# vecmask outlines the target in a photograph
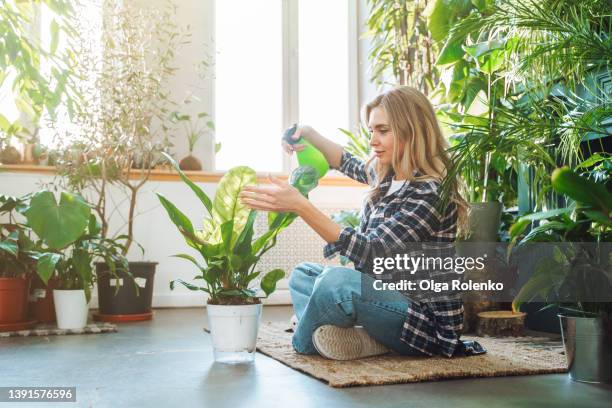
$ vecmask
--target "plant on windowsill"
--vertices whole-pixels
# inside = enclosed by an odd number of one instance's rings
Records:
[[[249,209],[240,202],[239,194],[243,187],[257,183],[254,170],[244,166],[236,167],[228,171],[219,182],[213,201],[182,172],[176,162],[167,156],[181,178],[200,200],[206,213],[202,230],[197,230],[187,216],[162,194],[157,194],[170,219],[184,238],[188,246],[196,250],[203,260],[203,264],[187,253],[174,255],[192,262],[200,273],[193,278],[203,284],[199,285],[186,282],[181,279],[173,280],[170,284],[171,290],[178,283],[193,291],[200,291],[209,294],[207,309],[216,360],[226,362],[253,361],[256,338],[261,310],[260,294],[253,283],[260,278],[259,286],[265,298],[275,291],[277,282],[285,276],[284,270],[275,269],[263,274],[256,268],[262,256],[276,244],[277,235],[295,219],[295,215],[288,213],[270,213],[268,219],[268,230],[259,237],[254,237],[254,224],[257,212]]]
[[[93,260],[104,260],[113,274],[120,268],[127,268],[127,261],[121,251],[123,246],[120,240],[125,238],[108,239],[101,236],[101,228],[88,204],[79,195],[62,192],[58,203],[52,191],[42,190],[32,196],[23,212],[29,226],[39,239],[35,247],[36,271],[46,285],[53,276],[56,282],[53,294],[58,327],[62,329],[82,329],[87,323],[88,307],[95,278],[93,271]]]
[[[608,155],[607,177],[596,181],[578,174],[566,167],[554,170],[551,179],[553,189],[574,201],[569,207],[534,213],[520,218],[510,229],[513,244],[523,247],[530,243],[541,242],[552,243],[552,254],[542,256],[532,275],[520,290],[513,303],[513,308],[518,311],[524,303],[541,300],[550,304],[546,307],[557,306],[560,311],[559,315],[570,375],[575,380],[579,381],[612,383],[612,286],[610,280],[612,273],[612,196],[607,185],[610,174],[610,159]],[[534,222],[540,223],[525,235],[525,229]]]
[[[187,156],[180,160],[179,164],[180,170],[191,171],[198,171],[202,170],[202,164],[200,160],[193,155],[194,147],[201,137],[214,129],[214,124],[206,112],[200,112],[193,116],[185,113],[181,113],[174,111],[171,115],[172,123],[181,124],[185,135],[187,137],[189,152]],[[220,142],[215,145],[215,153],[218,153],[220,146]],[[190,97],[183,102],[186,104],[192,103]]]

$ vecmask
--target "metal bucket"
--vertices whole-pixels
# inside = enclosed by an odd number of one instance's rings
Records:
[[[594,383],[612,383],[612,329],[608,321],[607,326],[602,318],[571,317],[559,314],[561,328],[570,377],[576,381]]]

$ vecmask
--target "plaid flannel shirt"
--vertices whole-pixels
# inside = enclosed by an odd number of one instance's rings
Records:
[[[396,254],[408,253],[411,245],[431,246],[435,254],[447,254],[455,239],[457,214],[455,204],[448,205],[441,215],[434,205],[439,197],[438,192],[439,182],[431,180],[414,180],[405,184],[397,191],[385,197],[393,177],[392,173],[380,183],[382,197],[375,202],[368,199],[363,207],[359,228],[344,227],[338,240],[325,246],[324,254],[327,259],[338,253],[353,261],[356,270],[380,280],[380,275],[374,276],[372,272],[373,259],[377,257],[392,257]],[[463,303],[459,294],[446,294],[437,298],[431,297],[419,297],[413,293],[402,292],[411,302],[403,327],[401,340],[416,349],[428,355],[441,354],[451,358],[456,348],[463,328]],[[342,156],[341,164],[338,170],[356,181],[367,184],[369,171],[372,181],[376,177],[372,169],[366,169],[365,163],[345,151]],[[437,271],[427,271],[426,279],[434,278],[438,280],[448,278],[448,273]],[[414,277],[403,276],[405,271],[398,270],[389,272],[395,280]]]

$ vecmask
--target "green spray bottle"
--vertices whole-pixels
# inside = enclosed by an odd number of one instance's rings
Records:
[[[305,149],[297,153],[297,158],[300,166],[310,166],[317,171],[319,178],[323,177],[329,170],[329,164],[322,153],[302,137],[296,141],[292,137],[295,133],[297,129],[297,124],[295,124],[286,130],[283,135],[283,140],[290,144],[301,144],[305,145]]]

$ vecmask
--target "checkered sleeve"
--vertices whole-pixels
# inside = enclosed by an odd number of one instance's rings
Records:
[[[344,174],[352,179],[361,183],[368,184],[368,179],[367,174],[368,170],[364,161],[360,160],[350,153],[344,150],[342,155],[341,162],[340,166],[333,169],[338,170]]]
[[[428,190],[426,191],[419,191],[405,198],[399,210],[388,217],[369,232],[364,233],[350,227],[345,227],[341,232],[338,240],[327,245],[324,249],[325,258],[331,258],[336,252],[354,262],[356,269],[362,270],[377,257],[391,257],[395,253],[399,253],[406,249],[409,242],[429,242],[437,229],[440,221],[440,216],[434,205],[439,196],[436,191]]]

